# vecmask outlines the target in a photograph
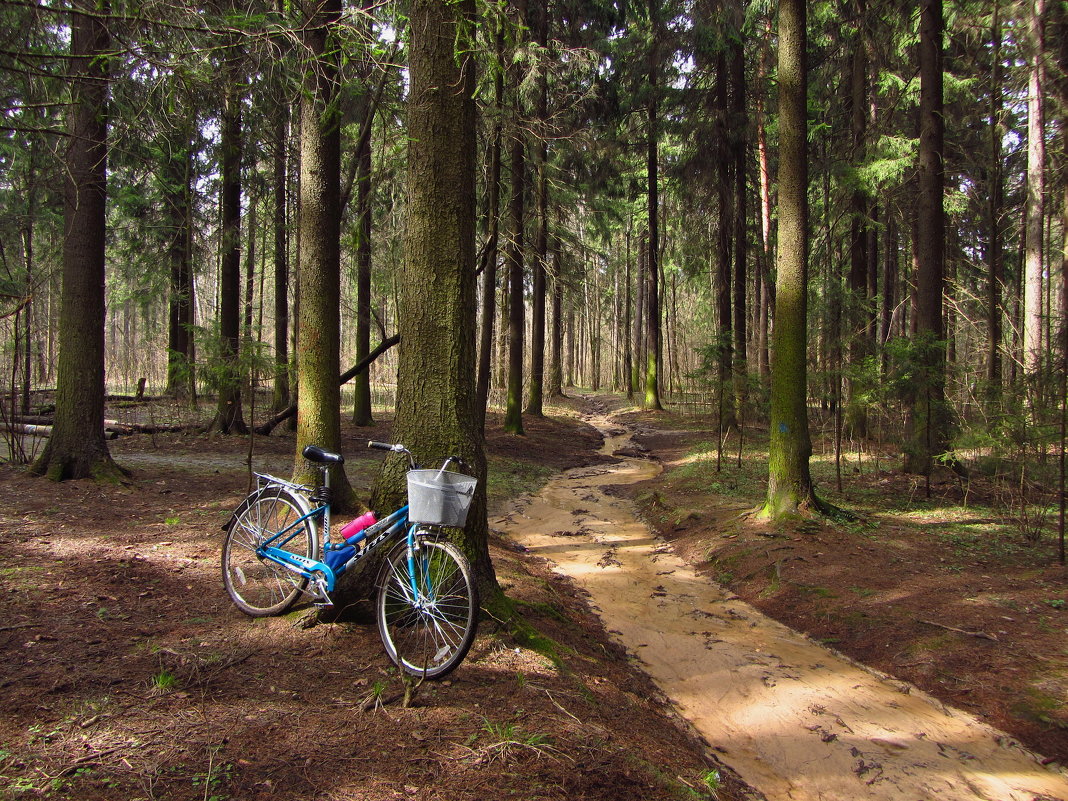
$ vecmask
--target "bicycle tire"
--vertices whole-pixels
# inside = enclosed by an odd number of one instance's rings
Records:
[[[468,561],[455,546],[447,542],[423,539],[415,556],[415,583],[421,598],[414,598],[409,573],[406,540],[399,543],[387,555],[379,577],[376,614],[380,635],[388,656],[400,669],[413,676],[437,679],[454,670],[462,661],[473,643],[477,630],[478,598]]]
[[[291,525],[307,512],[307,505],[302,498],[283,487],[269,486],[249,495],[235,513],[228,527],[222,551],[222,571],[224,585],[232,601],[244,613],[253,617],[277,616],[290,608],[307,586],[308,579],[256,555],[256,548],[267,538]],[[299,555],[314,558],[318,548],[318,530],[315,518],[309,518],[300,527],[293,538],[280,547]]]

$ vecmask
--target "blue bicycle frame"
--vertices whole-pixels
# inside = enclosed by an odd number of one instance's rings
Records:
[[[286,550],[282,547],[296,536],[299,529],[310,519],[321,516],[326,522],[323,529],[324,544],[322,549],[324,558],[327,552],[345,547],[346,543],[329,543],[328,506],[324,505],[305,514],[284,529],[276,533],[260,544],[256,551],[257,555],[281,565],[305,578],[314,579],[314,573],[321,573],[326,581],[327,592],[334,590],[337,578],[385,540],[397,534],[406,527],[408,528],[408,543],[410,547],[414,545],[414,536],[417,526],[407,524],[408,505],[404,506],[371,526],[347,544],[354,544],[367,540],[365,547],[355,552],[352,557],[335,569],[322,560],[315,560]]]

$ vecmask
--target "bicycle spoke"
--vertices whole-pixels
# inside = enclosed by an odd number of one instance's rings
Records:
[[[474,637],[474,611],[477,605],[462,555],[449,544],[425,540],[412,564],[414,575],[410,572],[406,549],[398,548],[388,558],[379,597],[379,624],[387,650],[393,660],[409,674],[435,677],[446,674],[462,660]]]
[[[287,531],[301,516],[300,501],[283,491],[270,491],[254,496],[231,524],[223,550],[223,577],[226,588],[235,604],[248,614],[256,616],[280,613],[295,601],[308,582],[305,578],[266,557],[259,555],[258,550],[264,542],[281,532],[286,532],[276,546],[294,554],[308,556],[314,555],[316,535],[308,522]]]

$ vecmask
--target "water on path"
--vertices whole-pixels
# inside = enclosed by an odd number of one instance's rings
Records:
[[[623,459],[620,464],[571,470],[555,478],[538,494],[521,499],[490,525],[534,554],[545,557],[587,591],[606,628],[623,643],[724,762],[771,801],[787,799],[830,801],[977,801],[1068,801],[1068,777],[1047,767],[1007,735],[958,710],[949,708],[907,683],[864,668],[768,618],[684,564],[638,520],[629,501],[609,496],[603,488],[656,477],[660,466],[647,460]],[[627,435],[608,436],[604,452],[611,454],[624,445]],[[589,421],[606,432],[612,430],[611,422],[605,417]]]

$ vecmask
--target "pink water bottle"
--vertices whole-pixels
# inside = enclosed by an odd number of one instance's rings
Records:
[[[364,530],[377,522],[374,511],[370,511],[344,525],[341,530],[341,535],[350,545],[363,539],[365,535],[363,535]]]

